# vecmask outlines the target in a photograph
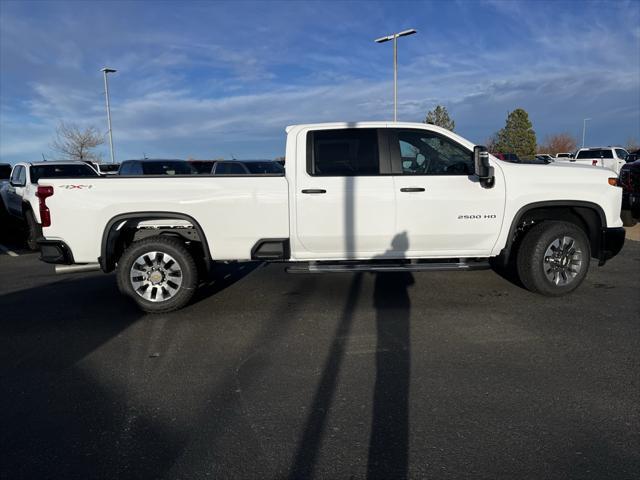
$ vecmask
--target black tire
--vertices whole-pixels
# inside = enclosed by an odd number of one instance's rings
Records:
[[[624,226],[630,227],[634,226],[638,223],[637,219],[633,217],[632,211],[624,209],[626,210],[621,210],[621,219],[623,223]]]
[[[25,218],[27,226],[27,245],[30,250],[35,251],[39,249],[37,241],[42,235],[42,229],[41,225],[37,222],[33,213],[29,208],[25,213]]]
[[[198,284],[198,270],[195,260],[179,239],[163,236],[154,236],[135,242],[127,248],[119,260],[117,266],[117,280],[120,291],[134,300],[141,310],[150,313],[164,313],[180,309],[188,303],[194,294]],[[150,254],[152,252],[158,252],[163,255],[158,262],[157,255],[154,259],[148,258],[156,267],[140,262],[134,268],[134,263],[146,254]],[[169,289],[165,288],[166,283],[171,281],[170,276],[179,270],[181,283],[178,287]],[[151,283],[149,272],[153,273],[153,269],[170,273],[166,275],[162,274],[162,283]],[[157,293],[153,294],[157,300],[152,300],[142,297],[148,289],[152,294],[155,287]],[[134,281],[143,277],[147,288],[141,285],[139,289],[134,288]],[[171,297],[163,301],[164,291],[169,295],[169,290],[175,290]],[[140,264],[147,270],[138,277],[133,276],[140,271]],[[170,257],[176,263],[167,262],[163,264],[164,255]],[[174,272],[163,269],[171,263]]]
[[[561,296],[574,290],[583,282],[588,270],[591,256],[590,245],[585,232],[575,224],[561,221],[545,221],[532,227],[526,234],[518,251],[516,262],[518,274],[522,283],[528,290],[548,296]],[[567,242],[566,251],[563,243],[566,238],[573,239],[573,253],[571,253],[571,242]],[[551,250],[554,243],[559,241],[560,248],[556,247],[555,251]],[[559,283],[554,282],[557,277]]]

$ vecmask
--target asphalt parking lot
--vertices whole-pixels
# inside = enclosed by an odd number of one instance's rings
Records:
[[[117,291],[113,275],[93,274],[57,276],[33,254],[16,248],[17,257],[0,251],[0,478],[170,478],[181,479],[218,478],[264,479],[277,478],[559,478],[628,479],[640,477],[640,242],[628,241],[620,255],[601,268],[593,266],[585,283],[575,294],[562,298],[546,298],[529,293],[491,271],[463,273],[287,275],[281,265],[224,266],[191,306],[173,314],[145,316]]]

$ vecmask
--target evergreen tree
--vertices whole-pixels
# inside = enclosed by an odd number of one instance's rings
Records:
[[[528,114],[524,109],[519,108],[509,113],[507,117],[505,127],[498,132],[495,150],[501,153],[514,153],[521,157],[530,157],[535,155],[536,149],[536,136],[529,119]]]
[[[428,112],[424,123],[431,124],[453,131],[455,127],[455,123],[450,117],[447,110],[444,106],[437,105],[434,110]]]

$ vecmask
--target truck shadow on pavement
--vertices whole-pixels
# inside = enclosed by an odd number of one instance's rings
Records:
[[[163,473],[182,444],[182,437],[175,428],[159,420],[146,409],[132,405],[131,399],[112,388],[108,379],[109,365],[97,371],[86,361],[104,345],[120,335],[143,316],[129,301],[112,301],[119,296],[113,276],[101,275],[56,282],[7,294],[0,296],[0,396],[0,449],[3,459],[2,471],[12,478],[155,478]]]

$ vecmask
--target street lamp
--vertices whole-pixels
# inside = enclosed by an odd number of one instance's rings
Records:
[[[388,41],[393,40],[393,50],[394,72],[394,122],[398,121],[397,120],[397,38],[410,35],[417,33],[416,29],[409,29],[391,35],[379,38],[374,41],[377,43],[384,43]]]
[[[115,73],[117,70],[105,67],[101,69],[104,75],[105,94],[106,100],[106,104],[108,127],[109,138],[110,148],[110,153],[111,163],[115,163],[114,156],[114,152],[112,134],[111,118],[110,109],[110,103],[108,86],[107,75],[109,73]]]
[[[584,148],[585,144],[585,140],[586,122],[592,119],[590,118],[587,118],[583,119],[583,124],[582,143],[582,148]]]

